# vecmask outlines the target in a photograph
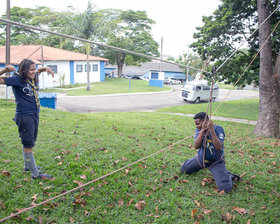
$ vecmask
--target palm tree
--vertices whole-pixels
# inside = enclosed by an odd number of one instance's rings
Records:
[[[94,10],[95,6],[89,1],[88,0],[88,5],[86,10],[82,13],[75,14],[74,16],[69,16],[66,18],[64,18],[68,21],[68,25],[63,28],[63,32],[66,33],[70,34],[77,37],[89,40],[93,40],[93,35],[95,35],[98,30],[94,24]],[[87,54],[87,91],[91,90],[90,89],[89,65],[90,43],[84,43],[82,46],[83,52]]]

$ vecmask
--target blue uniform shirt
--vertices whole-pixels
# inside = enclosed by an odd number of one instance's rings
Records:
[[[210,132],[209,134],[206,141],[205,150],[205,160],[210,160],[208,161],[219,159],[224,153],[224,148],[222,145],[222,149],[218,151],[219,150],[216,150],[212,141],[212,136],[211,138]],[[218,125],[214,125],[214,129],[216,134],[218,138],[221,142],[222,144],[224,141],[225,135],[224,131],[222,127]],[[203,136],[203,140],[201,145],[199,149],[198,150],[198,157],[202,159],[203,159],[204,149],[204,140],[205,138]],[[195,141],[199,133],[199,131],[197,128],[195,131],[195,135],[194,139]]]
[[[12,86],[13,91],[16,101],[16,115],[28,115],[35,114],[39,113],[40,109],[40,107],[36,105],[35,96],[34,91],[33,93],[32,87],[30,83],[24,83],[18,75],[13,75],[13,76],[5,78],[4,79],[7,86]],[[38,83],[34,85],[38,88]],[[34,90],[37,94],[38,89]]]

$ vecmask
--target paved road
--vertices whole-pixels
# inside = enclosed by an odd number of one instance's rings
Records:
[[[173,91],[157,93],[127,94],[108,95],[98,96],[67,96],[59,95],[57,101],[57,109],[73,112],[117,112],[140,111],[150,111],[161,108],[166,107],[188,104],[188,102],[185,102],[180,96],[181,85],[176,86],[172,86]],[[258,92],[254,91],[242,90],[232,90],[225,100],[227,101],[230,100],[247,99],[258,98]],[[218,101],[222,101],[229,92],[229,90],[220,89]]]

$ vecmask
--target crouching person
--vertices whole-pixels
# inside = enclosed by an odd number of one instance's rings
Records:
[[[194,158],[186,160],[181,167],[181,173],[190,174],[204,168],[208,168],[215,180],[217,187],[219,191],[223,191],[227,193],[231,191],[233,186],[234,181],[241,179],[237,174],[234,174],[228,171],[225,166],[224,152],[224,148],[223,146],[225,135],[224,131],[222,127],[218,125],[214,125],[212,121],[207,117],[205,112],[200,112],[194,116],[194,122],[196,126],[194,141],[194,147],[199,150],[197,154]],[[205,135],[207,136],[205,139]]]

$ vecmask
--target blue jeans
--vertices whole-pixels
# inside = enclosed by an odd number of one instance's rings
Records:
[[[205,168],[208,168],[209,170],[212,174],[215,180],[218,190],[220,191],[224,190],[227,193],[231,191],[233,186],[233,183],[226,169],[225,165],[225,161],[223,157],[219,160],[209,162],[205,162]],[[181,173],[183,173],[190,174],[194,172],[198,172],[201,169],[203,169],[203,160],[197,156],[194,157],[194,158],[187,160],[182,164],[181,169]]]

